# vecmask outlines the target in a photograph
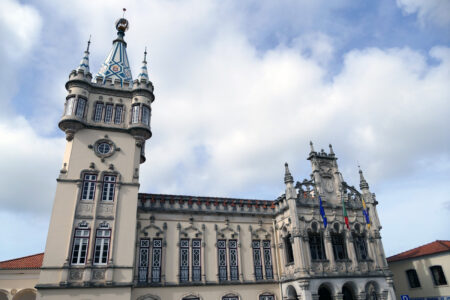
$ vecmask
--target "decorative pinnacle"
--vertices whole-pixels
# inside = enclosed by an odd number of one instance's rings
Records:
[[[329,144],[330,151],[330,155],[333,155],[334,157],[335,153],[334,152],[331,144]]]
[[[285,184],[289,183],[293,183],[294,181],[289,169],[288,164],[286,161],[285,166],[285,173],[284,180]]]
[[[313,143],[311,140],[310,143],[311,152],[315,152],[313,145]]]
[[[146,59],[147,53],[147,47],[145,47],[144,55],[144,59],[143,62],[147,63]]]
[[[89,51],[91,40],[91,36],[90,34],[89,39],[87,43],[87,47],[85,53],[86,51],[89,55]]]
[[[364,177],[363,172],[358,164],[359,173],[360,177],[360,187],[361,191],[363,189],[369,189],[369,186],[367,182]]]

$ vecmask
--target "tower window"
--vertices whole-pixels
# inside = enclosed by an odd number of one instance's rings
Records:
[[[115,109],[114,123],[117,124],[118,124],[122,123],[123,107],[122,105],[117,105]]]
[[[113,110],[113,105],[111,104],[107,104],[105,110],[105,117],[104,119],[105,123],[110,123],[112,122]]]
[[[292,245],[291,238],[291,234],[289,234],[284,238],[285,252],[286,260],[286,264],[290,264],[294,263],[294,258]]]
[[[104,176],[103,186],[102,193],[102,201],[113,201],[114,199],[114,193],[116,180],[116,176],[111,176],[107,175],[109,176]]]
[[[76,229],[75,232],[73,243],[72,255],[71,264],[74,265],[84,265],[86,261],[88,247],[90,230],[88,229]]]
[[[311,255],[311,259],[314,260],[324,260],[325,258],[325,254],[322,236],[320,233],[314,233],[310,232],[308,235],[309,239],[309,243]]]
[[[84,117],[84,113],[86,104],[86,100],[82,98],[78,98],[76,112],[76,116],[80,118],[82,118]]]
[[[263,250],[264,264],[266,276],[266,279],[273,279],[272,256],[271,258],[271,247],[270,240],[264,240],[263,243]]]
[[[147,106],[143,105],[145,106],[142,106],[142,123],[148,126],[149,126],[150,122],[150,110]]]
[[[435,285],[447,285],[447,283],[443,270],[441,266],[431,266],[430,269],[433,279]]]
[[[97,265],[103,265],[107,264],[108,255],[109,251],[110,243],[111,230],[107,229],[106,230],[100,229],[102,230],[97,230],[96,237],[94,255],[94,264]]]
[[[96,103],[94,113],[94,122],[100,122],[102,118],[103,112],[103,103]]]
[[[95,187],[96,183],[97,175],[93,174],[85,174],[84,176],[82,189],[82,193],[81,200],[92,200],[94,199],[95,191]]]
[[[65,115],[72,115],[74,107],[75,101],[75,97],[70,97],[70,98],[66,100],[66,106]]]
[[[344,237],[342,233],[332,233],[331,236],[332,245],[333,249],[333,252],[335,260],[343,260],[347,258],[347,256],[344,243]]]
[[[418,278],[417,273],[415,269],[409,269],[411,270],[407,270],[406,273],[410,287],[412,288],[416,288],[421,286]]]
[[[132,108],[132,121],[133,125],[134,123],[138,123],[139,121],[139,105],[134,105]]]

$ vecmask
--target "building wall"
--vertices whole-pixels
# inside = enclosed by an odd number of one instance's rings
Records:
[[[31,296],[35,297],[36,291],[34,288],[38,281],[40,269],[9,270],[4,270],[0,270],[0,300],[19,300],[24,299],[29,300]]]
[[[407,259],[393,262],[389,262],[389,266],[394,275],[394,283],[397,295],[400,300],[400,295],[408,295],[413,298],[445,296],[450,298],[450,252],[444,252],[446,253],[437,254],[415,258]],[[447,281],[447,285],[441,285],[437,286],[434,284],[432,275],[430,269],[431,266],[435,266],[437,265],[441,265]],[[416,288],[411,288],[409,284],[406,271],[413,268],[417,273],[419,281],[421,286]]]

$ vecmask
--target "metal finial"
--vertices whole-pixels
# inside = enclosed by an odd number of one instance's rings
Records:
[[[146,62],[147,51],[147,47],[145,47],[144,56],[144,62]]]
[[[123,19],[126,11],[126,8],[123,8],[123,15],[122,17]]]
[[[91,36],[90,34],[89,39],[87,43],[87,47],[86,52],[89,52],[89,49],[91,41]]]

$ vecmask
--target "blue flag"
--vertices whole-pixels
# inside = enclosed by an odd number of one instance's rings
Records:
[[[320,212],[321,215],[323,220],[324,226],[326,229],[327,225],[327,218],[326,218],[324,209],[322,205],[322,200],[320,196],[319,196]]]

